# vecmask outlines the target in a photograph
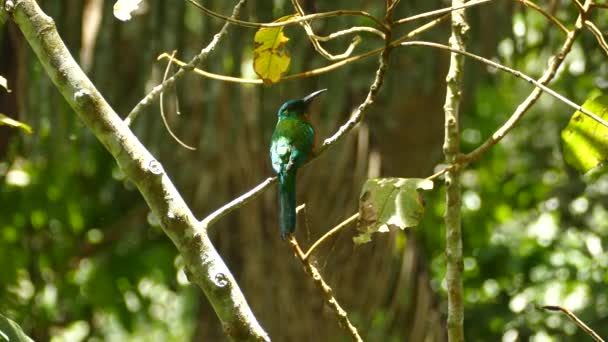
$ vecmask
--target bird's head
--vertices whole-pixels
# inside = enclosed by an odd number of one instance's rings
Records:
[[[308,110],[310,105],[315,97],[327,91],[327,89],[322,89],[312,93],[301,99],[294,100],[290,100],[284,103],[280,108],[278,112],[278,117],[289,117],[293,116],[297,117],[302,116],[306,114]]]

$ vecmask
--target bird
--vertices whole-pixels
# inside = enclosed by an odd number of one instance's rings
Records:
[[[280,237],[284,240],[294,232],[296,227],[296,175],[298,170],[306,161],[312,157],[315,143],[315,130],[308,117],[308,112],[310,105],[315,98],[328,89],[320,89],[300,99],[286,101],[282,104],[277,113],[278,117],[276,126],[271,138],[270,157],[273,169],[278,179],[279,219]]]

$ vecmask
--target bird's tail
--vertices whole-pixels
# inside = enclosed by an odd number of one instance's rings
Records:
[[[279,222],[281,238],[285,239],[295,231],[296,219],[296,174],[292,171],[279,173],[279,187],[278,191],[279,197]]]

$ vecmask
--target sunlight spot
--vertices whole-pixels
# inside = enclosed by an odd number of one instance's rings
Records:
[[[524,310],[527,305],[529,301],[528,295],[525,293],[519,293],[512,298],[509,304],[509,308],[510,308],[512,312],[518,313]]]
[[[507,330],[504,334],[502,338],[502,342],[513,342],[517,341],[518,337],[518,331],[514,329]]]
[[[548,246],[555,238],[557,234],[557,223],[555,218],[549,213],[542,213],[535,222],[528,227],[528,236],[536,238],[537,242],[542,246]]]
[[[601,242],[601,239],[595,235],[588,235],[585,242],[587,248],[592,255],[598,257],[601,253],[602,255],[603,250]]]

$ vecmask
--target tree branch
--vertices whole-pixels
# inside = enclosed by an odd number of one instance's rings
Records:
[[[452,168],[445,173],[446,191],[446,210],[444,219],[446,227],[446,248],[447,270],[446,278],[448,291],[448,309],[447,324],[448,338],[450,342],[464,342],[463,321],[464,317],[463,282],[462,276],[463,264],[461,212],[460,168]],[[456,163],[460,152],[459,112],[464,84],[463,78],[464,68],[464,55],[451,51],[449,68],[446,78],[447,87],[444,107],[445,117],[445,135],[443,148],[446,162],[452,164]],[[450,48],[455,50],[464,51],[466,34],[469,28],[466,21],[464,8],[452,12],[452,32],[449,41]],[[452,0],[452,7],[458,7],[464,4],[464,0]]]
[[[217,13],[205,7],[193,0],[186,0],[205,13],[213,17],[226,21],[226,22],[245,27],[254,28],[270,28],[283,27],[298,24],[304,22],[326,18],[340,16],[358,16],[367,18],[375,22],[384,32],[387,28],[386,26],[382,21],[366,12],[353,10],[338,10],[327,12],[318,13],[302,16],[298,16],[293,19],[279,22],[263,23],[240,20]]]
[[[582,113],[604,126],[608,128],[608,121],[605,120],[598,115],[586,109],[553,90],[542,83],[533,79],[533,78],[519,71],[474,54],[456,49],[438,43],[419,41],[412,41],[399,44],[402,46],[428,46],[450,51],[457,54],[469,57],[482,62],[488,65],[496,68],[502,71],[505,71],[532,84],[536,87],[546,92],[560,101],[566,104],[572,108]]]
[[[209,53],[213,51],[219,42],[226,33],[230,22],[226,22],[208,45],[197,55],[189,62],[181,67],[178,71],[169,78],[165,80],[159,85],[155,86],[130,112],[124,122],[129,127],[139,114],[157,98],[159,97],[163,90],[172,85],[178,80],[185,76],[187,72],[191,71],[199,64],[206,59]],[[240,0],[233,9],[232,18],[236,18],[239,14],[241,8],[245,1],[246,0]]]
[[[543,309],[551,311],[560,311],[567,315],[574,322],[597,342],[605,342],[596,332],[589,327],[574,314],[570,311],[560,306],[543,306]]]
[[[296,256],[301,262],[307,274],[309,274],[317,287],[322,293],[325,299],[326,304],[329,306],[336,316],[341,326],[351,337],[353,341],[363,341],[354,325],[353,326],[348,317],[347,312],[342,308],[334,296],[331,287],[326,283],[317,269],[307,259],[293,234],[288,241]]]
[[[530,94],[516,109],[510,117],[492,136],[482,143],[479,147],[463,156],[463,161],[467,163],[471,163],[477,160],[488,150],[502,139],[515,125],[536,102],[542,93],[541,89],[537,87]],[[567,37],[558,53],[557,53],[549,60],[549,64],[543,75],[539,78],[537,82],[544,85],[548,84],[552,79],[570,51],[577,37],[580,33],[583,27],[584,17],[590,8],[592,1],[587,0],[584,5],[583,10],[579,15],[575,24],[575,28],[568,33]]]
[[[234,340],[266,341],[270,339],[259,324],[250,309],[235,280],[203,230],[160,164],[140,142],[98,91],[75,61],[62,41],[55,27],[54,21],[43,12],[34,0],[16,0],[9,15],[22,32],[56,87],[85,124],[112,155],[125,174],[137,187],[152,211],[159,220],[165,233],[169,236],[183,257],[187,267],[189,280],[202,288],[217,314],[227,335]]]

